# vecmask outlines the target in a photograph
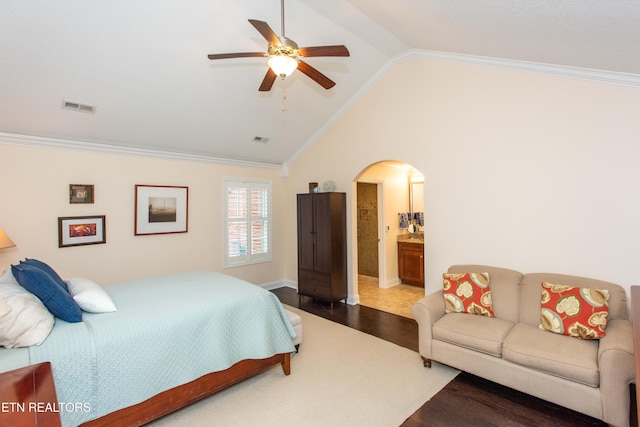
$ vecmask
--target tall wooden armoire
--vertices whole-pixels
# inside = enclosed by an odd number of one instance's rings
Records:
[[[346,229],[346,194],[335,192],[297,194],[297,200],[298,273],[298,294],[310,296],[316,299],[333,303],[347,298],[347,252]]]

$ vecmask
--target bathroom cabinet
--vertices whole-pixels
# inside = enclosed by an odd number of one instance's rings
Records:
[[[347,283],[346,194],[335,192],[297,194],[297,200],[298,273],[298,293],[331,303],[342,300],[347,298]]]
[[[398,263],[399,277],[402,283],[417,286],[424,287],[424,243],[416,241],[398,241]]]

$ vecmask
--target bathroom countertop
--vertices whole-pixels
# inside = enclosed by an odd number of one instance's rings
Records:
[[[418,244],[424,244],[424,239],[417,238],[413,238],[408,236],[404,237],[399,237],[397,238],[397,242],[409,243]]]

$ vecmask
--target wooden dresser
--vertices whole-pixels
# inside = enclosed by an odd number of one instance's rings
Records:
[[[347,298],[347,283],[346,194],[335,192],[297,194],[298,275],[298,293],[332,303]]]
[[[50,362],[44,362],[0,374],[0,425],[16,427],[38,426],[57,427],[61,426],[59,411],[60,410],[56,392]]]

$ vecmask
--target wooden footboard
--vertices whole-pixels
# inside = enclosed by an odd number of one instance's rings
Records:
[[[111,427],[139,426],[143,425],[186,406],[212,394],[267,370],[280,362],[285,375],[290,375],[290,353],[283,353],[264,359],[250,359],[242,360],[226,370],[208,374],[186,384],[164,391],[141,403],[119,410],[81,425],[88,427],[106,426]]]

